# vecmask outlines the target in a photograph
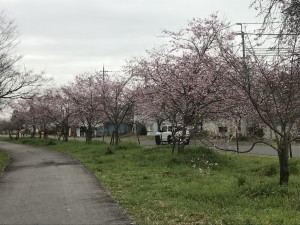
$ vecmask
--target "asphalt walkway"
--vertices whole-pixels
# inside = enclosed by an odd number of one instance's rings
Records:
[[[0,148],[5,149],[12,157],[12,162],[5,173],[0,178],[0,224],[84,224],[115,225],[122,225],[133,224],[132,222],[115,201],[107,194],[105,190],[93,175],[92,175],[81,165],[75,160],[63,154],[46,150],[45,149],[3,142],[0,142]]]

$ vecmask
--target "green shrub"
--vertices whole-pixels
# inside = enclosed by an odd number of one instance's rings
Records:
[[[141,127],[140,135],[147,135],[147,129],[145,125],[143,124]]]

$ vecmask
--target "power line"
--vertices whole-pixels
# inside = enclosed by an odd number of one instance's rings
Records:
[[[269,24],[279,24],[282,22],[271,22],[265,23],[259,22],[261,23],[257,22],[244,22],[240,24],[247,24],[251,25],[251,24],[256,25],[260,24],[258,25]]]
[[[295,36],[300,34],[294,33],[256,33],[244,32],[244,34],[249,35],[264,36],[287,36],[291,35],[289,36]],[[236,33],[239,34],[241,33]]]

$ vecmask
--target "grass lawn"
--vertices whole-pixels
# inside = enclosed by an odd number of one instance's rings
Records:
[[[184,155],[171,154],[170,146],[148,147],[141,147],[131,142],[123,142],[116,148],[110,146],[106,143],[96,141],[91,143],[75,141],[63,142],[50,139],[32,139],[28,138],[19,140],[20,143],[42,146],[58,151],[67,153],[78,159],[104,184],[111,194],[134,220],[138,225],[171,224],[225,224],[276,224],[280,225],[289,224],[300,224],[300,159],[290,159],[290,166],[291,173],[289,187],[279,187],[278,162],[276,157],[272,157],[251,155],[221,154],[206,148],[187,148]]]
[[[10,160],[10,158],[8,154],[4,151],[3,152],[0,148],[0,175],[2,174],[5,168],[8,164]]]

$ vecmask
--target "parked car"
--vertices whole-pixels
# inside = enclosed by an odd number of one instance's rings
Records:
[[[184,140],[178,140],[181,142],[183,141],[184,143],[184,144],[188,145],[190,141],[190,135],[188,129],[186,130],[186,134],[183,138],[182,135],[182,127],[180,126],[175,126],[177,127],[170,125],[162,125],[161,130],[161,132],[157,132],[155,135],[155,139],[156,145],[159,145],[165,143],[165,144],[169,144],[173,142],[173,133],[174,131],[174,136],[177,140],[182,138]]]

